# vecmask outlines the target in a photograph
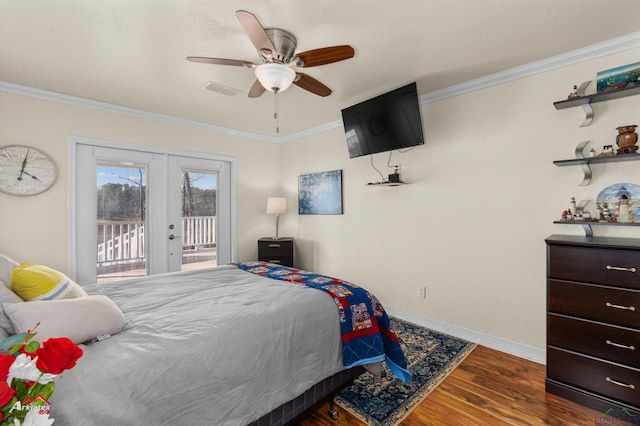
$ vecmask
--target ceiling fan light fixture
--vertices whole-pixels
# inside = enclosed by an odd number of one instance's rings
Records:
[[[290,86],[295,79],[297,73],[289,66],[277,63],[266,63],[260,65],[255,68],[255,72],[256,76],[265,89],[274,92],[283,92]]]

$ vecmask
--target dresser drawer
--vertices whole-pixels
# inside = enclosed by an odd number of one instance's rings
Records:
[[[616,286],[636,289],[640,289],[640,251],[580,247],[553,245],[548,245],[548,277]]]
[[[633,368],[627,367],[562,350],[547,347],[547,377],[603,395],[640,407],[640,370]]]
[[[293,242],[290,240],[267,240],[259,240],[258,243],[259,256],[274,257],[289,257],[292,252],[292,246]]]
[[[603,286],[588,284],[581,284],[562,280],[548,279],[548,312],[557,313],[613,324],[634,328],[640,328],[640,290],[616,289]]]
[[[548,314],[548,344],[612,361],[640,369],[640,331],[611,325],[553,314]]]
[[[267,262],[280,265],[292,267],[293,266],[290,257],[278,257],[273,256],[269,257],[265,257],[258,259],[263,262]]]

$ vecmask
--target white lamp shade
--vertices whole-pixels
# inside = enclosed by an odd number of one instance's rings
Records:
[[[269,214],[280,214],[287,213],[287,198],[268,198],[267,202],[266,213]]]
[[[277,63],[266,63],[256,67],[255,72],[256,76],[264,88],[274,93],[276,88],[279,93],[285,90],[292,84],[296,76],[296,73],[291,67]]]

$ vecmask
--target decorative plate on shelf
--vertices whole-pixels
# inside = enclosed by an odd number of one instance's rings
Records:
[[[640,186],[630,183],[618,183],[605,188],[597,195],[597,205],[602,206],[602,202],[606,202],[610,211],[615,211],[617,203],[622,195],[626,195],[630,201],[632,208],[632,214],[633,222],[640,222]]]

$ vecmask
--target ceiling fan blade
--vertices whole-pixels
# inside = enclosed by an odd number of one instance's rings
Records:
[[[325,97],[331,94],[332,90],[330,89],[322,83],[306,74],[300,73],[298,71],[297,76],[300,76],[292,83],[299,87],[306,90],[319,96]]]
[[[261,96],[266,90],[259,80],[256,79],[249,92],[248,97],[252,98],[256,98]]]
[[[328,64],[348,59],[353,57],[355,53],[354,49],[348,45],[341,45],[339,46],[335,46],[316,49],[303,52],[295,55],[295,57],[300,59],[303,62],[298,66],[307,67],[311,67]]]
[[[255,47],[266,56],[277,53],[277,51],[268,35],[256,17],[250,12],[243,10],[239,10],[235,12],[238,19],[245,32]]]
[[[246,61],[233,59],[230,59],[205,57],[188,56],[187,59],[192,62],[221,65],[237,66],[241,66],[249,68],[254,68],[258,65]]]

